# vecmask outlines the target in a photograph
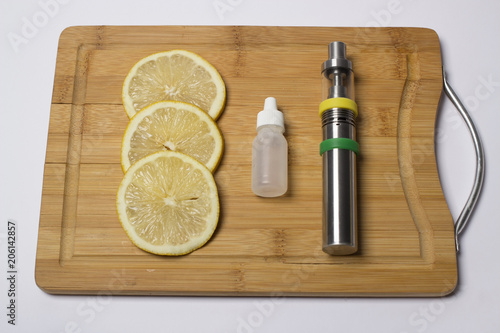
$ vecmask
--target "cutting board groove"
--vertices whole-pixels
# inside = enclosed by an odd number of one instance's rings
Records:
[[[432,30],[416,28],[214,27],[153,27],[69,27],[61,35],[58,51],[47,146],[36,267],[36,283],[46,292],[60,294],[97,294],[104,291],[116,294],[161,295],[275,295],[308,296],[415,296],[446,295],[454,289],[457,278],[453,222],[440,187],[434,154],[434,122],[442,87],[439,39]],[[187,49],[203,56],[219,70],[227,86],[227,102],[225,110],[218,122],[225,139],[224,157],[215,173],[221,204],[221,216],[217,230],[210,242],[190,255],[175,258],[152,255],[134,247],[122,229],[115,212],[115,194],[123,175],[120,165],[121,139],[128,120],[121,104],[121,86],[126,75],[135,62],[148,54],[175,48]],[[334,40],[346,41],[348,55],[354,65],[357,102],[360,110],[357,133],[361,149],[358,172],[360,252],[354,256],[333,257],[321,252],[321,159],[317,153],[322,131],[317,111],[321,98],[320,64],[327,58],[327,44]],[[255,133],[256,116],[267,96],[274,96],[285,116],[286,135],[289,145],[289,190],[284,197],[269,199],[256,197],[251,191],[251,146]]]

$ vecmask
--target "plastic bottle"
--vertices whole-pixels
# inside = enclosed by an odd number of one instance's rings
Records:
[[[265,101],[264,110],[258,113],[257,120],[257,135],[253,142],[252,165],[252,191],[257,195],[263,197],[275,197],[280,196],[286,193],[288,184],[288,147],[286,139],[283,135],[284,131],[284,122],[283,113],[278,110],[276,99],[272,97],[268,97]]]

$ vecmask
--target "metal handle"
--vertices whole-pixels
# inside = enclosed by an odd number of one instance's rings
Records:
[[[483,145],[482,144],[479,135],[471,118],[467,110],[457,95],[449,84],[446,78],[443,67],[443,77],[444,91],[459,112],[466,124],[470,132],[473,141],[476,154],[476,166],[474,183],[468,199],[455,224],[455,233],[456,251],[459,252],[459,247],[458,236],[464,229],[470,217],[479,197],[482,187],[484,179],[485,166]]]

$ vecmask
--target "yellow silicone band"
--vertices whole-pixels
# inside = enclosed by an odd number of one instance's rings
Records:
[[[319,107],[319,115],[321,119],[322,114],[327,110],[335,108],[339,108],[351,110],[354,112],[354,116],[357,117],[358,113],[358,111],[357,104],[352,100],[348,98],[341,97],[337,97],[335,98],[331,98],[327,99],[322,102],[321,103]]]

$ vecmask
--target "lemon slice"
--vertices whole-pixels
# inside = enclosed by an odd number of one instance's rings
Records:
[[[186,102],[197,106],[210,115],[213,119],[217,119],[224,108],[226,96],[225,85],[218,71],[207,61],[195,53],[183,50],[171,50],[150,55],[137,62],[129,72],[124,82],[122,90],[122,99],[126,112],[130,118],[140,110],[152,104],[160,101],[171,100]]]
[[[224,145],[223,138],[217,125],[212,118],[196,106],[182,102],[169,101],[156,103],[142,110],[131,119],[125,131],[122,142],[121,158],[122,168],[125,171],[134,163],[144,157],[157,151],[168,150],[176,151],[187,154],[205,165],[210,171],[214,171],[220,162]]]
[[[203,165],[194,159],[182,153],[170,151],[165,151],[152,154],[139,161],[128,169],[118,189],[116,205],[119,219],[128,236],[136,246],[148,252],[161,255],[181,255],[189,253],[203,246],[211,237],[217,225],[219,216],[219,202],[216,184],[211,172]]]

